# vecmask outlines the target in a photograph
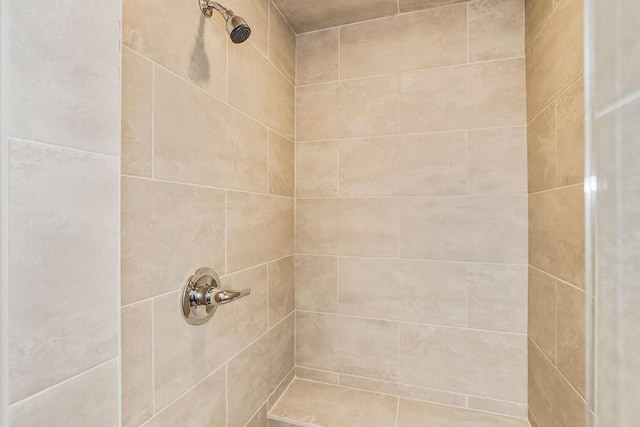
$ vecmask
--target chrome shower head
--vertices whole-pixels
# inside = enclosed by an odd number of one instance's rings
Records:
[[[211,18],[215,9],[217,11],[222,15],[226,22],[227,30],[233,43],[238,44],[247,40],[251,34],[251,29],[247,23],[242,17],[235,15],[233,11],[226,8],[216,2],[208,0],[198,0],[199,6],[202,13],[206,18]]]

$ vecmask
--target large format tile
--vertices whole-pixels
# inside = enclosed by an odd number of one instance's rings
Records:
[[[122,174],[150,177],[152,176],[152,111],[153,89],[153,64],[130,49],[124,47],[122,55],[122,144]]]
[[[224,225],[225,221],[224,204],[224,192],[219,190],[130,177],[122,177],[122,253],[121,257],[122,279],[122,303],[127,304],[180,288],[188,274],[200,266],[210,266],[223,275],[225,254]]]
[[[399,76],[385,76],[380,77],[299,87],[296,93],[296,141],[321,140],[352,137],[382,135],[396,133],[398,129]]]
[[[585,402],[564,378],[556,368],[539,350],[536,345],[529,342],[529,372],[528,391],[529,407],[541,427],[584,427]]]
[[[295,264],[295,305],[296,309],[322,312],[337,312],[338,276],[338,257],[318,256],[296,255]]]
[[[296,39],[296,85],[302,85],[339,80],[339,28],[330,29],[298,35]]]
[[[406,199],[400,200],[400,256],[408,258],[421,258],[445,260],[525,263],[527,259],[527,203],[526,196],[438,196],[425,198]]]
[[[584,229],[584,193],[582,185],[576,185],[529,195],[529,256],[530,264],[555,276],[579,287],[584,288],[584,260],[585,256]]]
[[[13,307],[6,315],[9,326],[7,340],[8,373],[4,380],[9,382],[8,398],[11,403],[23,399],[117,356],[118,348],[119,219],[118,158],[48,145],[11,140],[8,144],[8,172],[9,182],[7,212],[12,221],[8,231],[8,296],[7,307]],[[26,309],[25,304],[35,299],[42,302],[38,309]]]
[[[276,421],[281,420],[295,426],[299,422],[309,425],[328,427],[388,427],[394,425],[396,416],[397,398],[380,394],[354,390],[337,386],[301,380],[295,380],[270,414],[270,418]]]
[[[398,410],[397,427],[414,427],[418,426],[441,427],[526,427],[529,425],[526,420],[500,416],[491,414],[464,409],[404,399],[400,399]]]
[[[570,383],[584,396],[585,392],[585,356],[586,352],[585,339],[585,292],[560,282],[558,283],[557,330],[557,360],[556,365]]]
[[[524,0],[474,0],[469,3],[468,33],[469,47],[469,62],[484,61],[524,56]]]
[[[295,180],[295,153],[294,142],[272,131],[269,131],[268,172],[269,193],[285,196],[294,196]]]
[[[527,333],[527,265],[479,264],[469,264],[467,268],[468,292],[468,324],[469,328],[485,329],[517,333]]]
[[[527,127],[527,140],[528,186],[529,192],[536,192],[549,189],[557,186],[557,161],[556,114],[555,104],[552,104],[530,121]]]
[[[466,322],[467,298],[466,267],[463,263],[453,263],[422,261],[382,259],[350,258],[341,258],[339,270],[339,312],[351,315],[425,323],[464,326]]]
[[[443,390],[517,402],[525,402],[527,394],[527,359],[526,336],[493,332],[436,326],[409,324],[400,324],[400,382]]]
[[[371,199],[355,198],[353,199],[298,199],[296,203],[296,251],[301,254],[345,255],[368,256],[397,256],[398,242],[398,214],[397,201],[390,199]]]
[[[296,144],[296,182],[296,195],[300,197],[317,196],[337,196],[338,192],[339,168],[338,164],[339,158],[339,145],[338,141],[321,141]]]
[[[292,82],[296,81],[295,80],[296,37],[289,25],[274,5],[270,2],[271,12],[270,10],[269,37],[269,60]]]
[[[464,194],[466,189],[466,139],[464,131],[415,135],[408,135],[346,140],[340,141],[340,196],[401,196],[439,194]]]
[[[270,330],[258,340],[230,361],[228,367],[228,394],[229,402],[228,427],[242,427],[246,424],[294,366],[294,316],[288,318]]]
[[[226,427],[226,376],[225,367],[221,367],[209,375],[170,405],[158,413],[144,427],[161,427],[183,425],[217,427]],[[193,410],[199,408],[202,410]]]
[[[529,117],[533,117],[549,104],[571,84],[583,74],[584,67],[583,62],[583,0],[564,0],[559,3],[533,45],[527,54],[527,109]]]
[[[529,339],[533,340],[537,345],[552,361],[556,361],[557,329],[557,284],[554,278],[535,268],[529,267],[528,304],[528,333]]]
[[[121,313],[121,347],[122,391],[122,425],[126,427],[137,427],[153,415],[153,373],[152,362],[153,358],[152,349],[152,300],[148,300],[123,307]]]
[[[87,426],[106,427],[118,425],[119,421],[118,388],[118,362],[114,360],[94,369],[17,404],[9,408],[9,418],[11,426],[20,427],[44,426],[59,427],[83,427]]]
[[[394,322],[297,311],[296,316],[296,365],[306,367],[332,371],[379,379],[396,380],[398,376],[398,325]]]
[[[498,400],[484,398],[473,396],[468,396],[468,408],[482,411],[506,415],[523,419],[527,419],[528,406],[527,403],[520,403]]]
[[[292,83],[265,57],[249,43],[232,46],[229,50],[228,98],[229,103],[255,119],[284,135],[290,139],[294,138],[294,113],[295,89]]]
[[[161,69],[156,66],[154,86],[154,159],[155,177],[168,180],[259,192],[265,192],[267,188],[267,131],[263,126],[192,85]]]
[[[557,130],[557,150],[558,184],[560,186],[580,183],[584,180],[585,170],[585,134],[584,79],[581,78],[575,83],[563,94],[556,100]]]
[[[536,1],[525,1],[525,46],[527,51],[536,39],[547,20],[553,11],[556,0],[540,0]]]
[[[400,131],[405,132],[413,132],[513,126],[525,124],[525,66],[524,59],[512,59],[405,73],[401,76],[400,89]],[[443,102],[432,102],[435,98]]]
[[[5,35],[4,41],[6,93],[4,93],[6,120],[3,125],[8,136],[113,155],[120,154],[120,70],[121,56],[119,40],[120,36],[120,2],[102,2],[89,7],[75,0],[60,0],[45,13],[35,13],[20,0],[10,0],[5,6],[9,12],[4,15]],[[47,7],[43,4],[34,7]]]
[[[186,7],[182,0],[170,0],[163,3],[161,7],[149,7],[149,2],[142,0],[125,0],[122,6],[122,39],[124,44],[164,67],[196,84],[210,93],[222,99],[226,99],[226,82],[228,33],[227,33],[224,20],[217,16],[212,19],[206,19],[201,13],[198,7]]]
[[[294,212],[292,199],[283,197],[234,192],[227,192],[226,217],[227,225],[227,268],[229,273],[258,264],[284,257],[293,253],[293,219]]]
[[[467,9],[465,4],[446,8],[433,9],[410,14],[397,15],[379,20],[369,21],[340,28],[340,73],[342,79],[353,78],[466,63],[467,47],[467,36],[466,32],[467,20]]]
[[[353,0],[346,2],[339,0],[329,0],[322,2],[318,2],[310,0],[274,0],[275,3],[291,25],[296,33],[303,33],[315,30],[391,15],[397,13],[397,0]]]
[[[214,316],[208,323],[197,327],[187,324],[178,308],[179,292],[173,292],[156,298],[153,303],[154,335],[154,372],[155,406],[156,411],[160,410],[225,362],[230,357],[242,349],[267,330],[267,266],[261,266],[222,278],[223,288],[239,289],[251,286],[252,294],[232,304],[219,307]]]
[[[468,131],[467,160],[468,164],[467,175],[468,184],[467,189],[468,194],[527,194],[527,139],[525,127],[514,127],[510,128]]]
[[[407,12],[449,5],[451,4],[462,3],[468,0],[399,0],[398,3],[400,12]]]
[[[269,301],[269,325],[270,327],[277,323],[294,311],[295,302],[294,265],[294,256],[289,256],[268,265]]]

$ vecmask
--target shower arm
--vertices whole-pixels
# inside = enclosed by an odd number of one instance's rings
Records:
[[[220,4],[214,1],[206,0],[199,0],[200,9],[205,16],[209,18],[212,16],[212,12],[214,9],[220,13],[226,20],[229,16],[230,11]]]

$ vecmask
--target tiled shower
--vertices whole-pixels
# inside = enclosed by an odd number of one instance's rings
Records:
[[[61,0],[35,14],[18,0],[3,0],[2,5],[2,307],[1,426],[425,427],[436,426],[624,427],[633,425],[633,396],[640,396],[635,376],[633,309],[633,225],[634,205],[610,195],[636,200],[631,153],[619,141],[635,141],[629,112],[639,89],[628,75],[640,48],[623,29],[640,20],[640,7],[611,2],[611,9],[587,0],[224,0],[252,28],[249,41],[230,40],[226,14],[204,18],[196,0],[109,0],[89,6],[76,0]],[[215,270],[223,289],[250,289],[250,293],[218,306],[210,320],[198,326],[185,322],[183,288],[201,266]],[[617,236],[611,223],[629,231]],[[612,267],[624,259],[631,268]]]

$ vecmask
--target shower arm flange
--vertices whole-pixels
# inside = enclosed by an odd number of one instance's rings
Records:
[[[220,13],[226,20],[229,13],[228,9],[227,9],[220,4],[214,1],[206,0],[199,0],[200,9],[203,15],[208,18],[212,17],[214,9]]]

